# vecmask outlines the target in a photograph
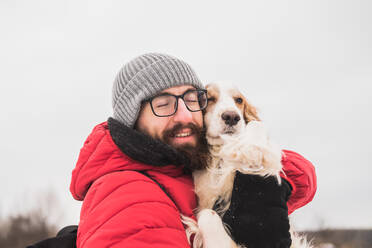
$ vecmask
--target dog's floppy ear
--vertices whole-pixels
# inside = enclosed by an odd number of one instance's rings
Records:
[[[244,119],[246,124],[251,121],[253,120],[260,121],[260,118],[258,116],[256,107],[248,103],[246,99],[244,99],[244,103],[243,114]]]

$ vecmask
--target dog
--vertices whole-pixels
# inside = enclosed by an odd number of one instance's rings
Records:
[[[198,198],[197,223],[190,219],[182,218],[187,227],[186,232],[189,239],[194,234],[193,247],[198,248],[202,247],[207,248],[217,247],[236,248],[244,247],[232,241],[227,229],[224,225],[221,218],[229,207],[232,193],[235,175],[237,171],[246,174],[251,174],[265,177],[274,176],[281,185],[280,174],[282,170],[281,158],[283,153],[279,147],[270,142],[266,131],[257,113],[256,107],[249,103],[240,91],[235,88],[223,87],[217,84],[210,84],[206,86],[208,93],[208,105],[204,114],[204,121],[206,128],[206,138],[210,147],[209,150],[211,158],[207,169],[193,172],[195,191]],[[311,248],[310,244],[303,238],[291,231],[292,244],[291,248]],[[219,209],[212,210],[217,202]]]

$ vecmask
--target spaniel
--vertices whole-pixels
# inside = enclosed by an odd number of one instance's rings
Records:
[[[234,242],[230,237],[222,221],[221,217],[229,207],[236,171],[246,174],[251,174],[263,176],[276,176],[279,185],[281,181],[280,173],[282,169],[281,158],[281,149],[270,142],[265,129],[257,114],[256,108],[248,102],[241,92],[234,88],[228,88],[215,84],[211,84],[206,87],[208,91],[208,106],[204,115],[204,120],[206,127],[206,136],[210,149],[211,159],[207,169],[197,171],[193,173],[195,192],[198,198],[197,223],[183,217],[183,221],[188,227],[186,231],[189,237],[194,234],[193,247],[202,247],[206,248],[219,247],[233,248],[242,247]],[[304,239],[292,233],[292,247],[301,248],[310,247]],[[212,210],[217,202],[219,207],[216,211]]]

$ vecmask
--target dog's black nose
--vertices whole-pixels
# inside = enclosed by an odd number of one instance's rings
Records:
[[[239,114],[233,111],[227,111],[223,113],[222,112],[221,118],[226,122],[224,123],[230,126],[233,126],[237,124],[240,120],[240,118]]]

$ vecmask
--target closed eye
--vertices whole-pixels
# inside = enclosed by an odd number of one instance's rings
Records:
[[[170,104],[168,103],[163,103],[165,104],[160,104],[156,105],[156,108],[166,107]]]

